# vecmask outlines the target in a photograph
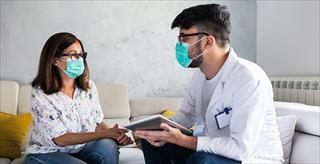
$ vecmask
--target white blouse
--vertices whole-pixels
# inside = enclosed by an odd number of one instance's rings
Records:
[[[33,119],[33,127],[31,133],[31,137],[27,147],[26,153],[29,154],[42,153],[59,152],[74,153],[78,152],[83,148],[85,144],[79,144],[62,147],[57,146],[52,139],[69,132],[75,133],[88,132],[94,132],[97,125],[102,122],[104,116],[100,104],[96,87],[94,83],[91,80],[89,83],[90,89],[86,92],[76,87],[74,92],[73,99],[61,92],[62,91],[49,95],[45,94],[39,87],[32,90],[31,105],[31,111]]]

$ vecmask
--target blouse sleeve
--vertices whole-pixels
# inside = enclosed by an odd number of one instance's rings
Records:
[[[101,123],[102,122],[104,118],[104,114],[101,108],[101,105],[100,104],[98,92],[96,86],[93,81],[90,81],[90,84],[93,96],[92,94],[92,101],[93,101],[95,105],[94,110],[95,110],[94,112],[96,113],[95,118],[95,122],[97,125]]]
[[[31,111],[33,118],[35,128],[36,128],[40,131],[41,135],[45,137],[50,143],[53,147],[58,147],[52,140],[52,139],[60,136],[68,132],[66,128],[61,120],[61,111],[56,108],[50,102],[44,95],[38,92],[34,92],[32,95],[31,102]]]

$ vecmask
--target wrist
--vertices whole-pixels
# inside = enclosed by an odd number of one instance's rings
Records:
[[[181,143],[178,144],[182,146],[196,151],[197,147],[197,137],[185,135],[183,135],[180,140],[177,141]]]
[[[101,131],[97,131],[94,133],[96,133],[99,139],[106,138],[106,136],[105,131],[99,130]]]

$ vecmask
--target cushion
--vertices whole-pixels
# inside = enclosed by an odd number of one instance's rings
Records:
[[[297,117],[296,130],[302,132],[320,136],[320,130],[319,132],[320,126],[320,106],[313,106],[297,103],[279,102],[275,102],[275,104],[276,112],[277,116],[288,115],[296,115]]]
[[[178,111],[180,108],[181,100],[183,99],[179,98],[138,98],[136,99],[130,99],[130,105],[131,113],[131,117],[135,117],[149,115],[153,115],[161,113],[165,110],[163,109],[169,108],[173,110],[174,111]]]
[[[11,160],[7,158],[4,158],[0,157],[0,164],[10,164],[11,162]]]
[[[19,92],[18,105],[18,114],[21,114],[30,112],[31,106],[31,96],[33,88],[32,89],[31,85],[24,85],[20,86]]]
[[[96,86],[98,91],[99,99],[104,115],[104,117],[109,119],[114,118],[112,119],[124,118],[129,119],[130,115],[129,98],[128,92],[128,88],[126,86],[118,84],[97,84]]]
[[[295,164],[319,164],[320,162],[320,156],[319,158],[320,150],[320,137],[318,136],[308,134],[299,132],[296,131],[294,136],[293,138],[293,142],[290,160],[290,163]]]
[[[120,151],[119,160],[119,164],[141,164],[145,163],[144,160],[144,156],[142,150],[138,148],[120,148],[119,151]]]
[[[11,81],[0,81],[0,112],[3,112],[13,114],[17,114],[18,99],[19,87],[18,83]]]
[[[165,111],[161,113],[162,115],[168,118],[173,116],[177,113],[171,109],[165,109]]]
[[[19,115],[13,115],[5,113],[0,112],[0,135],[1,133],[0,142],[0,155],[1,157],[5,157],[11,159],[13,159],[21,157],[21,148],[25,140],[29,133],[29,129],[32,121],[32,117],[30,113]]]
[[[282,145],[284,157],[284,163],[289,163],[290,161],[291,148],[292,144],[292,139],[294,135],[296,120],[296,116],[294,115],[287,115],[285,116],[281,116],[277,117],[277,121],[278,127],[280,134],[280,138]]]

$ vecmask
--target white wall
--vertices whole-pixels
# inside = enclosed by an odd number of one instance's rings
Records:
[[[311,75],[320,75],[320,64],[319,45],[320,47],[319,39],[320,35],[319,30],[319,1],[257,1],[257,62],[266,72],[269,75],[277,76],[282,75],[298,75],[302,76]]]
[[[22,84],[29,83],[36,74],[41,50],[46,40],[56,32],[65,31],[73,33],[83,41],[86,50],[89,54],[88,59],[91,78],[97,83],[118,83],[128,85],[130,97],[183,97],[191,79],[193,71],[181,68],[176,61],[174,48],[178,32],[170,29],[171,23],[177,14],[187,7],[214,1],[156,1],[152,2],[142,1],[131,2],[127,1],[96,1],[92,2],[84,1],[1,1],[1,15],[0,80],[14,80]],[[220,2],[228,6],[232,14],[231,20],[233,25],[232,36],[232,45],[242,57],[255,61],[256,47],[256,2],[244,1],[240,2],[230,1]]]

